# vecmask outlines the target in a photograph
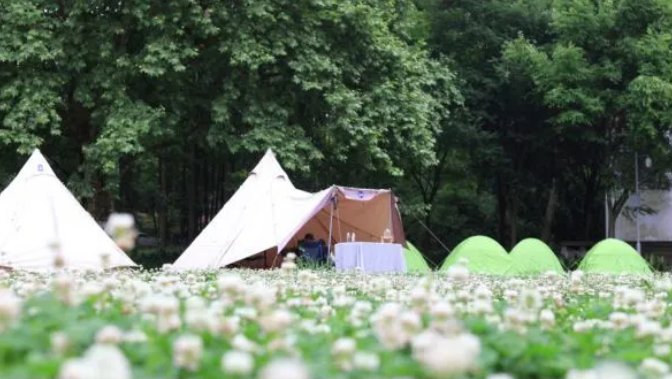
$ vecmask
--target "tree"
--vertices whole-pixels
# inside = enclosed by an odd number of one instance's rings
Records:
[[[259,0],[236,2],[213,0],[12,0],[0,3],[0,143],[24,154],[41,145],[79,195],[88,200],[88,209],[101,219],[114,207],[150,213],[165,245],[173,234],[193,235],[216,213],[249,168],[266,148],[273,147],[287,169],[309,176],[324,172],[324,182],[367,177],[399,177],[407,167],[435,164],[435,138],[456,95],[451,70],[430,58],[422,40],[417,38],[419,13],[411,1]]]
[[[588,238],[592,225],[593,207],[603,191],[620,192],[611,204],[611,213],[618,215],[634,187],[633,175],[623,174],[632,172],[634,153],[647,151],[657,156],[656,162],[668,161],[670,150],[669,134],[672,99],[669,64],[671,56],[667,44],[672,10],[668,2],[655,0],[637,1],[626,0],[610,1],[561,0],[553,4],[552,32],[556,37],[551,43],[537,44],[523,37],[507,45],[504,55],[507,62],[525,62],[544,104],[553,114],[548,120],[557,146],[563,157],[565,177],[573,177],[582,189],[584,237]]]

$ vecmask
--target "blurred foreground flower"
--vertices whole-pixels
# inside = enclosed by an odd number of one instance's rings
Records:
[[[199,335],[186,335],[178,338],[173,344],[173,363],[176,367],[183,368],[192,371],[194,371],[198,369],[200,365],[200,361],[203,354],[203,342]]]
[[[122,213],[112,213],[109,217],[104,230],[110,235],[117,245],[124,251],[129,251],[134,248],[136,240],[138,234],[135,225],[134,217],[130,214]]]
[[[258,379],[310,379],[310,375],[308,370],[302,362],[290,359],[278,359],[269,363],[261,372]]]
[[[252,371],[254,367],[254,359],[252,355],[246,352],[233,350],[226,353],[222,356],[221,363],[221,367],[224,373],[231,375],[249,375]]]
[[[12,290],[8,289],[0,289],[0,332],[2,332],[12,323],[20,316],[22,303],[20,298],[16,296]]]
[[[87,350],[83,358],[77,358],[68,360],[61,368],[59,375],[59,379],[132,379],[132,370],[129,362],[120,349],[113,345],[105,345],[95,344]]]

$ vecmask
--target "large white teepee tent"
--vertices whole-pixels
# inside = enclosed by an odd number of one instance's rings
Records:
[[[247,259],[261,258],[264,262],[243,265],[268,268],[278,265],[277,253],[286,246],[294,244],[307,233],[313,234],[315,238],[329,241],[329,246],[342,241],[347,233],[356,233],[358,241],[380,241],[386,230],[391,231],[394,243],[405,243],[400,215],[392,191],[351,188],[334,186],[316,193],[309,193],[295,188],[271,151],[269,149],[246,180],[210,223],[173,265],[177,269],[212,269],[226,266]]]
[[[54,267],[55,259],[59,253],[66,267],[77,269],[103,269],[103,256],[107,255],[110,267],[135,266],[134,262],[112,241],[57,177],[39,150],[35,150],[13,181],[0,195],[0,265],[14,268],[36,270],[49,269]]]
[[[269,149],[241,186],[215,217],[173,265],[176,269],[196,269],[219,268],[271,249],[281,250],[298,230],[304,224],[330,200],[330,189],[313,194],[295,188],[270,149]],[[274,262],[266,262],[267,267]],[[274,255],[270,260],[276,260]]]

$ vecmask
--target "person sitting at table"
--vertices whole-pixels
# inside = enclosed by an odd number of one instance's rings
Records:
[[[301,255],[304,261],[309,262],[315,264],[322,264],[326,263],[326,248],[324,248],[323,241],[316,241],[311,233],[308,233],[304,238],[299,244],[299,250],[301,251]]]

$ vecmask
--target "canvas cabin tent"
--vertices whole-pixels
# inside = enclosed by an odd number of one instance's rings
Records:
[[[65,267],[77,269],[104,269],[103,255],[107,255],[111,267],[135,266],[134,262],[117,246],[56,176],[46,160],[39,150],[35,150],[23,167],[14,179],[0,195],[0,266],[33,270],[47,270],[53,268],[56,256],[60,254],[64,262]]]
[[[393,193],[388,190],[371,190],[334,186],[313,194],[295,188],[270,149],[269,149],[248,177],[220,211],[172,266],[176,269],[184,270],[195,269],[213,269],[232,265],[259,268],[278,267],[282,261],[277,255],[287,246],[293,246],[308,233],[312,233],[316,240],[323,239],[328,246],[345,240],[347,233],[354,233],[359,241],[380,241],[386,229],[391,231],[395,242],[404,243],[404,237],[401,219]]]
[[[317,240],[321,239],[332,245],[339,242],[345,242],[348,234],[354,234],[356,241],[367,242],[380,242],[386,229],[392,233],[392,242],[402,244],[406,243],[400,215],[394,194],[389,190],[364,189],[338,186],[333,186],[327,194],[329,201],[322,206],[299,230],[291,239],[290,243],[294,245],[308,233],[313,234]]]

